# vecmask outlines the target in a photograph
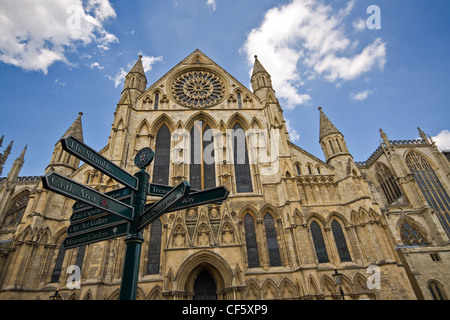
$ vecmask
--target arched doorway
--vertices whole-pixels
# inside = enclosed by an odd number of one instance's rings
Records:
[[[193,300],[218,300],[217,293],[217,285],[214,279],[210,273],[205,269],[198,275],[194,283],[194,295]]]
[[[180,267],[175,277],[177,290],[178,295],[183,295],[185,299],[200,299],[206,295],[209,297],[201,299],[211,299],[224,300],[236,298],[235,289],[233,285],[233,272],[225,259],[219,255],[208,250],[203,250],[190,256],[183,263]],[[209,287],[203,294],[201,288]]]

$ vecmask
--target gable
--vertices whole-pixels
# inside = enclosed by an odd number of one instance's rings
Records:
[[[138,98],[138,105],[143,107],[146,101],[154,101],[156,93],[163,103],[167,103],[166,109],[172,109],[185,108],[199,110],[213,108],[220,108],[220,109],[252,107],[259,104],[259,98],[251,91],[231,75],[202,52],[197,49],[178,64],[153,84],[142,94]]]
[[[309,164],[314,168],[317,168],[318,165],[321,169],[321,174],[334,174],[334,168],[301,148],[289,141],[288,140],[288,144],[292,158],[292,163],[294,164],[299,163],[303,169]]]

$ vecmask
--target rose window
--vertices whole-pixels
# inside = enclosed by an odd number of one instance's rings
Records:
[[[222,80],[216,75],[210,72],[204,71],[189,71],[182,74],[175,79],[172,86],[172,93],[176,100],[181,104],[190,107],[207,107],[218,103],[223,98],[225,89]]]

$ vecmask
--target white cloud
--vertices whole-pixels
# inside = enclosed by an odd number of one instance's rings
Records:
[[[352,93],[350,94],[350,98],[355,101],[362,101],[368,98],[372,93],[372,91],[370,90],[367,90],[356,93]]]
[[[90,69],[92,69],[96,68],[100,70],[104,69],[105,68],[98,63],[99,62],[95,62],[90,65]]]
[[[441,151],[444,150],[450,150],[450,131],[448,130],[443,130],[436,136],[431,138],[436,142],[436,144]]]
[[[151,71],[153,67],[153,65],[157,62],[163,62],[163,58],[162,56],[156,57],[150,56],[146,56],[141,53],[138,53],[143,56],[142,57],[141,59],[144,70],[146,73]],[[114,82],[114,87],[116,88],[120,85],[124,83],[125,78],[128,73],[124,68],[120,68],[120,71],[113,76],[109,75],[106,75],[108,79]],[[135,61],[129,64],[128,65],[128,70],[131,70],[135,62]]]
[[[60,61],[70,64],[66,57],[66,51],[76,51],[77,46],[95,43],[105,49],[112,43],[118,41],[116,36],[106,31],[103,24],[107,19],[116,17],[115,12],[108,0],[88,0],[83,7],[82,0],[1,0],[0,5],[0,56],[0,61],[9,64],[28,70],[47,72],[49,67],[55,62]]]
[[[217,6],[216,0],[207,0],[207,5],[211,7],[213,11],[214,10],[215,12],[216,8],[216,4]]]
[[[295,142],[299,141],[300,137],[300,134],[294,129],[293,128],[290,123],[290,120],[285,118],[286,122],[286,126],[287,130],[289,133],[289,135],[291,142]]]
[[[144,71],[147,72],[151,71],[153,66],[156,62],[161,62],[163,61],[163,57],[161,56],[158,57],[148,56],[143,55],[142,60],[141,58],[144,69]]]
[[[353,22],[353,24],[352,24],[355,29],[355,30],[360,31],[366,30],[365,29],[367,25],[367,22],[363,19],[361,18]]]
[[[116,89],[119,85],[124,83],[125,77],[127,74],[127,72],[122,68],[120,68],[120,70],[116,75],[112,76],[108,75],[108,79],[114,82],[114,86]]]
[[[352,54],[359,42],[348,38],[344,31],[345,20],[353,8],[355,0],[349,1],[344,9],[334,11],[330,5],[326,6],[320,0],[292,0],[289,4],[273,8],[267,12],[261,25],[250,32],[242,49],[247,56],[249,63],[253,63],[255,54],[272,77],[273,84],[278,96],[287,101],[286,109],[292,109],[296,106],[307,102],[312,97],[299,92],[304,80],[311,79],[321,76],[331,82],[352,80],[375,68],[383,69],[386,59],[386,44],[379,38],[367,46],[358,54]]]
[[[55,84],[61,86],[65,86],[66,84],[66,83],[62,81],[58,78],[57,77],[54,81]]]

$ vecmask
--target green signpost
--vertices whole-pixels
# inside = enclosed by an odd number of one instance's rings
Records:
[[[133,220],[133,207],[126,205],[119,201],[88,187],[54,172],[50,172],[43,177],[42,180],[44,188],[72,199],[81,201],[91,206],[102,210],[111,213],[118,215],[127,220]]]
[[[115,199],[120,200],[125,203],[127,202],[121,200],[125,199],[130,199],[132,196],[132,190],[126,187],[107,192],[106,191],[105,195]],[[74,204],[72,208],[74,213],[77,212],[91,208],[89,205],[84,202],[79,201]],[[132,203],[128,203],[126,204],[130,204]]]
[[[184,198],[186,194],[189,194],[190,186],[187,181],[183,181],[169,192],[160,200],[154,203],[147,209],[142,214],[138,219],[138,228],[141,230],[165,213],[173,206],[180,202]]]
[[[66,136],[61,139],[62,148],[67,152],[82,160],[86,163],[119,182],[133,189],[133,190],[137,190],[137,179],[122,169],[99,154],[78,140],[71,136]]]
[[[144,239],[141,231],[165,213],[210,203],[220,203],[228,197],[229,192],[224,186],[203,191],[191,190],[188,181],[182,181],[177,187],[149,183],[150,176],[144,169],[153,162],[154,152],[149,148],[145,148],[139,151],[135,158],[135,165],[141,170],[133,176],[128,173],[73,137],[67,135],[61,141],[64,150],[126,186],[122,188],[104,194],[54,172],[50,172],[42,178],[44,188],[77,201],[73,207],[73,213],[70,219],[70,225],[67,231],[67,237],[63,243],[63,249],[70,249],[126,235],[125,241],[126,247],[125,258],[119,298],[123,300],[135,300],[137,291],[139,269],[141,250]],[[146,204],[147,195],[163,197],[154,203]]]
[[[64,249],[69,249],[78,247],[118,237],[126,235],[128,231],[128,223],[122,223],[117,225],[112,226],[98,230],[80,234],[72,237],[68,237],[64,240],[63,245]]]

